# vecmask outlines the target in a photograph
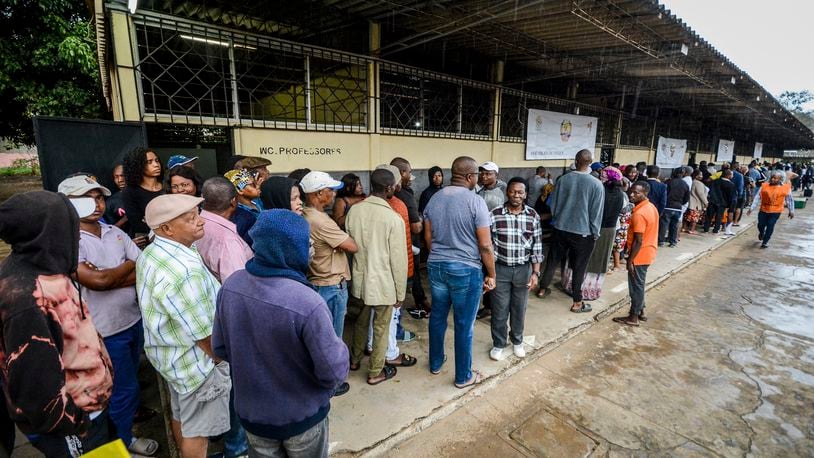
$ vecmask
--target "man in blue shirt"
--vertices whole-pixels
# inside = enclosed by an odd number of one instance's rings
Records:
[[[736,200],[733,222],[735,227],[739,226],[739,222],[742,214],[742,210],[745,204],[745,178],[741,170],[740,164],[735,160],[731,165],[731,169],[733,173],[732,181],[735,185],[736,189]]]

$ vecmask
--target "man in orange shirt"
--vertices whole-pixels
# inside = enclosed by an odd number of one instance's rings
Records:
[[[647,321],[644,314],[646,274],[649,266],[656,260],[659,226],[659,214],[657,208],[648,200],[649,186],[647,182],[640,181],[633,184],[629,191],[630,201],[635,204],[629,224],[627,246],[629,247],[627,264],[629,293],[631,298],[631,305],[629,315],[624,317],[615,317],[612,321],[631,326],[639,326],[639,321]]]
[[[773,233],[774,227],[783,211],[784,205],[788,206],[790,219],[794,217],[794,204],[791,194],[791,180],[787,179],[784,185],[781,183],[783,172],[778,170],[772,172],[768,183],[761,186],[747,214],[751,214],[754,209],[759,206],[760,210],[758,216],[758,239],[762,241],[761,248],[766,249]]]

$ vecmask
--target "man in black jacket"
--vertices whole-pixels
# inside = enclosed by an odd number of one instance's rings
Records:
[[[670,181],[667,184],[667,195],[665,209],[661,215],[661,219],[658,243],[662,247],[667,237],[670,247],[676,247],[678,240],[678,232],[681,220],[682,210],[683,206],[689,202],[690,190],[686,183],[682,178],[684,170],[680,167],[673,170]]]
[[[722,220],[724,212],[734,213],[734,205],[736,197],[736,189],[735,185],[731,180],[733,172],[729,169],[725,169],[719,179],[713,181],[710,187],[708,216],[705,220],[704,227],[704,233],[709,232],[709,227],[714,217],[713,233],[717,235],[722,224]],[[725,235],[735,235],[730,232]]]

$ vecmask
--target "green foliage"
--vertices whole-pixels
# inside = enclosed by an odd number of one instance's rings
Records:
[[[40,175],[40,170],[39,163],[37,158],[25,159],[21,159],[14,160],[10,167],[0,168],[0,176],[10,176],[33,175]]]
[[[814,101],[814,93],[807,90],[801,91],[786,91],[780,94],[779,100],[783,106],[791,112],[808,128],[814,130],[814,109],[810,110],[806,110],[806,105]]]
[[[83,0],[0,0],[0,137],[5,137],[13,143],[21,143],[30,145],[34,143],[32,117],[38,115],[90,118],[108,117],[102,100],[96,56],[95,35],[90,13]]]

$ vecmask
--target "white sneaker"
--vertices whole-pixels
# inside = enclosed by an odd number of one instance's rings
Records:
[[[501,348],[493,347],[490,352],[489,355],[492,360],[496,361],[500,361],[504,359],[503,351],[505,351]]]
[[[513,347],[514,355],[519,358],[524,358],[526,355],[525,348],[524,350],[524,346],[522,343],[517,345],[513,345]]]

